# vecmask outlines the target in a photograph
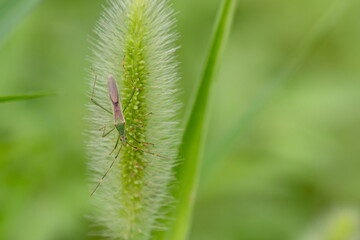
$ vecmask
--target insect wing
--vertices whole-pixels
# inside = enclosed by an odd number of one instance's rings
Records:
[[[117,85],[115,80],[113,76],[111,75],[109,75],[108,78],[108,89],[110,98],[113,104],[115,104],[119,103],[119,95]]]
[[[114,118],[114,124],[116,125],[120,123],[120,124],[124,124],[125,122],[124,116],[122,110],[121,104],[119,100],[119,95],[117,85],[115,80],[113,76],[109,74],[108,79],[108,89],[110,98],[112,103]]]

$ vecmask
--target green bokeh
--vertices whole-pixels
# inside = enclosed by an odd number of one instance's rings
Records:
[[[297,0],[239,0],[232,31],[211,101],[211,122],[206,146],[204,163],[190,240],[278,240],[299,239],[314,227],[316,222],[333,209],[345,206],[358,214],[360,201],[360,7],[359,1]],[[88,223],[85,216],[89,213],[84,130],[88,88],[86,68],[90,65],[86,58],[90,53],[89,37],[95,23],[101,14],[103,1],[69,0],[44,0],[29,12],[6,37],[0,48],[0,96],[35,92],[58,91],[58,96],[26,101],[0,104],[0,240],[49,240],[94,239],[88,236]],[[181,64],[184,109],[184,115],[202,69],[219,0],[174,0],[174,7],[178,12],[178,29],[181,34],[179,56]],[[331,7],[332,2],[341,2],[340,6]],[[1,0],[0,8],[9,0]]]

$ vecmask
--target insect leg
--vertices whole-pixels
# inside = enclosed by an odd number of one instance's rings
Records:
[[[130,124],[126,124],[132,127],[143,128],[145,126],[136,125]]]
[[[92,70],[94,74],[94,76],[95,76],[93,85],[92,92],[90,99],[93,103],[101,108],[105,111],[109,113],[109,114],[113,114],[112,113],[111,111],[107,109],[96,101],[94,98],[95,87],[97,79],[97,75],[94,70]]]
[[[146,114],[143,116],[145,118],[150,115],[154,113],[152,112],[150,112]]]
[[[130,135],[128,135],[128,136],[138,143],[144,145],[146,148],[148,144],[149,145],[155,146],[155,144],[147,142],[145,142],[138,140]]]
[[[135,151],[140,151],[145,153],[150,154],[154,156],[159,157],[164,159],[168,159],[170,160],[171,158],[166,157],[153,153],[149,151],[143,150],[127,142],[126,143],[126,144],[133,148]]]
[[[121,151],[124,141],[121,141],[121,146],[115,157],[116,158],[117,158]],[[120,134],[119,136],[119,140],[121,138]]]
[[[109,155],[111,155],[117,147],[120,139],[120,134],[117,139],[116,143],[113,149],[110,153]],[[115,159],[117,156],[116,154],[116,156]]]
[[[134,87],[130,97],[128,101],[123,110],[123,112],[125,112],[131,101],[135,93],[136,89],[135,87]]]
[[[105,132],[106,130],[106,126],[103,127],[99,129],[101,130],[102,129],[103,130],[102,137],[105,137],[112,132],[112,131],[116,128],[114,127],[107,132]]]
[[[97,79],[97,75],[93,69],[91,69],[94,75],[95,76],[92,90],[91,99],[93,99],[95,87]]]
[[[103,106],[93,99],[91,97],[91,100],[94,104],[98,106],[102,109],[108,113],[112,115],[113,113],[109,110],[107,109]]]
[[[146,114],[143,116],[144,119],[148,116],[154,113],[152,112],[150,112]],[[143,123],[143,121],[138,119],[134,120],[134,121],[139,123]],[[135,125],[134,124],[134,126],[135,126]]]
[[[115,157],[112,162],[111,164],[105,173],[99,181],[99,182],[95,188],[94,189],[90,196],[92,196],[96,191],[99,187],[110,170],[114,164],[117,158]],[[121,149],[123,145],[124,144],[121,144],[120,149],[121,151]]]
[[[143,122],[143,121],[137,119],[133,120],[135,119],[132,120],[141,124],[141,125],[128,124],[130,123],[126,124],[132,127],[141,128],[143,128],[144,127]],[[153,113],[151,112],[149,113],[144,115],[144,118]],[[133,118],[133,115],[132,116]]]

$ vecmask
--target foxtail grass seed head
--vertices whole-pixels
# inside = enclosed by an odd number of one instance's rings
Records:
[[[90,94],[93,100],[89,104],[89,133],[87,148],[89,162],[91,200],[95,208],[91,220],[95,225],[93,234],[100,235],[110,239],[139,240],[150,239],[151,231],[164,228],[159,223],[172,201],[169,191],[174,179],[172,168],[176,163],[177,151],[180,139],[179,125],[177,120],[180,107],[178,100],[178,81],[177,64],[175,57],[177,35],[174,31],[175,23],[174,13],[166,0],[109,0],[104,12],[95,29],[96,36],[92,40],[93,45],[92,66],[89,82],[91,89]],[[119,104],[115,103],[118,90]]]

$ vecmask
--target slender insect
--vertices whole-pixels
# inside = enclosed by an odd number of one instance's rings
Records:
[[[126,122],[125,118],[124,113],[127,109],[137,88],[135,86],[131,95],[123,110],[122,107],[116,82],[113,76],[109,75],[107,80],[108,86],[108,91],[112,107],[112,112],[105,107],[98,103],[94,98],[94,91],[96,83],[97,77],[95,74],[95,78],[92,92],[91,101],[102,109],[108,113],[113,115],[114,125],[107,133],[106,131],[106,127],[102,127],[103,131],[102,137],[106,137],[109,134],[116,129],[118,132],[118,137],[116,141],[115,146],[111,152],[110,155],[118,148],[120,141],[120,147],[111,164],[91,194],[91,196],[95,193],[110,170],[114,164],[123,147],[123,146],[127,146],[133,148],[134,150],[153,155],[154,156],[166,159],[170,159],[154,153],[153,153],[148,150],[141,149],[138,147],[131,144],[127,141],[126,128]],[[145,147],[152,144],[140,141],[129,135],[133,140]],[[128,124],[131,126],[136,127],[141,127],[143,126],[132,125]],[[152,113],[147,113],[144,117],[149,115]]]

